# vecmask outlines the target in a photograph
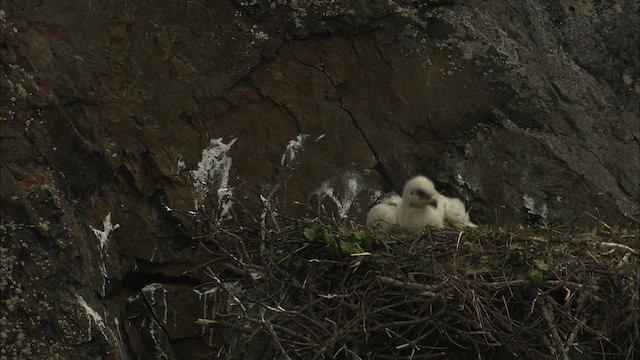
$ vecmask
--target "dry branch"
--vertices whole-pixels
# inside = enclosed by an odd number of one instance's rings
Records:
[[[615,243],[609,242],[602,242],[598,244],[602,247],[607,247],[622,250],[630,253],[636,255],[638,254],[638,251],[626,245],[622,244]]]

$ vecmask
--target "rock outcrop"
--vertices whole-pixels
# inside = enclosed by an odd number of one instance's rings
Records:
[[[636,1],[485,2],[445,1],[238,1],[90,2],[69,0],[52,2],[3,1],[0,16],[1,237],[0,340],[3,358],[57,359],[82,358],[196,358],[217,352],[225,335],[192,324],[216,309],[237,312],[227,293],[197,286],[212,280],[202,263],[214,272],[224,266],[198,239],[203,208],[214,221],[259,217],[259,209],[273,201],[293,215],[304,215],[317,196],[345,222],[363,223],[372,196],[376,190],[400,190],[408,177],[421,173],[433,178],[445,194],[465,199],[476,225],[509,226],[531,222],[592,227],[600,220],[611,226],[634,227],[639,217],[640,72],[637,28],[640,13]]]

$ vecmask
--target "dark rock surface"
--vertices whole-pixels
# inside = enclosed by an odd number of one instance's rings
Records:
[[[227,335],[193,324],[199,318],[239,311],[227,296],[220,296],[216,286],[195,287],[212,280],[202,263],[217,272],[223,264],[196,239],[202,232],[190,215],[197,204],[206,207],[213,218],[259,216],[260,197],[286,185],[277,195],[292,214],[304,214],[304,204],[313,193],[334,199],[337,214],[361,224],[375,190],[399,190],[410,175],[422,173],[435,179],[443,193],[462,197],[472,206],[471,219],[482,225],[512,226],[532,220],[554,225],[596,226],[595,216],[610,225],[634,226],[638,219],[640,59],[637,30],[639,11],[637,1],[596,2],[588,1],[295,1],[65,1],[46,2],[2,1],[0,19],[1,233],[0,358],[66,359],[214,358]],[[245,357],[258,358],[270,351],[257,337]]]

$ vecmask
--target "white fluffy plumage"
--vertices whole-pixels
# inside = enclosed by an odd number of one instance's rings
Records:
[[[452,227],[458,228],[469,227],[475,228],[478,226],[470,221],[468,211],[467,211],[464,203],[458,198],[450,198],[443,195],[439,195],[437,200],[438,202],[438,206],[443,214],[445,223]]]
[[[384,199],[370,210],[367,215],[366,222],[367,227],[377,228],[384,232],[392,232],[397,225],[397,210],[402,200],[400,196],[394,194]]]
[[[398,207],[396,216],[399,227],[404,230],[414,233],[420,233],[428,226],[439,228],[444,227],[444,215],[443,208],[437,206],[437,200],[441,196],[436,190],[432,181],[423,176],[417,176],[408,181],[404,188],[401,202]]]
[[[423,176],[417,176],[408,181],[404,188],[402,196],[394,195],[386,198],[372,208],[367,215],[366,226],[379,229],[384,232],[406,231],[414,233],[421,233],[425,227],[443,228],[445,225],[457,228],[469,227],[476,228],[475,224],[471,222],[464,203],[459,198],[450,198],[440,194],[436,189],[432,181]]]

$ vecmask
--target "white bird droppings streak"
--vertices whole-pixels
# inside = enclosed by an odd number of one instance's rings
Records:
[[[114,347],[120,352],[120,356],[124,358],[125,352],[122,343],[118,338],[121,338],[119,330],[119,323],[117,318],[115,318],[116,325],[118,328],[118,337],[116,336],[110,328],[106,326],[104,319],[90,306],[82,296],[76,295],[78,303],[82,308],[87,315],[89,319],[89,323],[88,334],[89,340],[91,340],[91,329],[93,324],[96,324],[102,335],[107,342]],[[105,318],[106,316],[106,309],[105,311]]]
[[[164,350],[162,346],[162,342],[161,331],[164,331],[160,325],[157,321],[151,321],[149,328],[149,333],[154,342],[154,346],[156,351],[156,359],[168,359],[168,357]]]
[[[294,170],[299,162],[298,158],[300,153],[304,152],[304,142],[311,136],[308,134],[300,134],[294,139],[289,141],[283,154],[280,163],[282,166],[286,166],[293,170]],[[315,138],[315,142],[317,142],[326,136],[322,134]]]
[[[150,294],[150,302],[153,307],[156,303],[155,294],[156,290],[160,289],[162,290],[163,314],[163,323],[167,324],[168,315],[167,290],[160,284],[156,283],[151,284],[147,285],[142,289],[142,291]]]
[[[104,326],[104,322],[100,315],[92,308],[89,306],[82,296],[76,295],[78,302],[85,312],[89,319],[88,331],[88,335],[89,341],[91,338],[91,329],[94,322],[101,330],[101,333]],[[103,336],[107,339],[106,335],[103,332]]]
[[[121,226],[118,224],[112,225],[111,220],[111,213],[109,212],[106,216],[103,221],[103,230],[99,230],[94,228],[90,226],[94,234],[98,239],[100,243],[100,248],[104,251],[108,244],[108,238],[112,231],[117,229]]]
[[[166,325],[168,317],[168,312],[167,295],[167,291],[164,287],[163,290],[163,297],[164,315],[163,321]]]
[[[343,198],[341,211],[340,214],[341,218],[345,218],[347,215],[353,202],[360,191],[361,187],[360,183],[354,178],[350,178],[347,180],[347,184]]]
[[[164,330],[158,321],[151,319],[148,325],[149,333],[153,341],[156,354],[156,359],[169,359],[162,346],[162,333]],[[155,317],[159,318],[155,311],[156,300],[155,295],[156,290],[162,289],[164,298],[163,297],[164,315],[164,321],[166,324],[167,318],[167,313],[166,290],[160,283],[153,283],[145,286],[142,290],[143,293],[149,293],[149,302]],[[141,332],[146,324],[146,320],[144,318],[140,328]]]
[[[533,199],[534,198],[532,198],[526,194],[525,193],[522,197],[523,199],[524,205],[526,209],[531,211],[535,211],[535,203]]]
[[[111,211],[106,216],[103,221],[103,230],[94,229],[91,225],[90,227],[96,237],[99,241],[100,255],[101,255],[100,264],[99,264],[103,278],[103,286],[102,293],[104,297],[106,293],[106,280],[108,276],[106,267],[106,263],[105,259],[107,255],[107,248],[109,244],[109,237],[112,232],[121,226],[118,224],[113,225],[111,221]]]
[[[304,150],[303,145],[304,140],[308,138],[310,134],[299,134],[294,140],[290,140],[282,156],[281,161],[281,165],[286,165],[284,164],[295,166],[294,161],[297,155]]]
[[[538,215],[539,216],[546,220],[548,212],[548,209],[546,204],[542,204],[542,205],[536,208],[534,199],[526,194],[523,194],[522,198],[524,203],[524,206],[530,214]]]
[[[167,290],[163,287],[161,287],[162,293],[162,297],[163,315],[163,323],[167,324],[167,319],[168,309],[166,295]],[[156,304],[155,294],[155,290],[158,288],[154,288],[154,289],[150,291],[152,299],[152,305]],[[156,312],[154,307],[153,311]],[[159,313],[157,316],[159,319]]]
[[[341,219],[345,219],[347,216],[353,202],[359,193],[362,187],[357,174],[348,173],[343,176],[344,184],[340,184],[345,188],[341,196],[337,195],[335,190],[328,181],[323,182],[319,188],[315,192],[320,197],[329,197],[334,202],[338,209],[339,215]]]
[[[184,160],[182,155],[180,154],[179,154],[176,161],[177,161],[177,169],[174,174],[175,175],[176,175],[180,174],[180,170],[181,172],[186,166],[185,160]]]
[[[194,180],[195,204],[196,209],[200,206],[202,202],[208,195],[210,186],[213,185],[217,187],[218,205],[221,208],[220,219],[225,218],[232,206],[231,199],[233,193],[232,189],[228,187],[229,183],[229,175],[232,164],[232,159],[229,154],[230,149],[235,143],[237,139],[233,138],[229,143],[224,143],[222,138],[211,139],[209,147],[202,151],[202,157],[196,170],[190,171]]]
[[[206,319],[208,318],[208,301],[211,296],[216,294],[219,288],[212,288],[202,292],[198,290],[194,289],[192,290],[198,294],[199,300],[203,301],[203,318]],[[215,306],[212,306],[212,316],[210,320],[213,320],[215,315]],[[206,333],[206,328],[203,324],[201,336]],[[212,330],[210,328],[210,333]],[[215,296],[214,299],[215,302]]]
[[[119,340],[122,342],[122,338],[120,324],[119,320],[116,316],[114,319],[114,321],[116,325],[116,329],[118,333]]]

